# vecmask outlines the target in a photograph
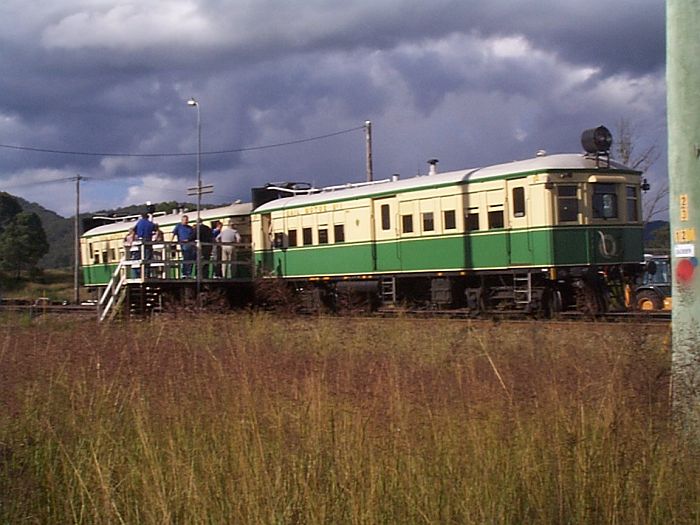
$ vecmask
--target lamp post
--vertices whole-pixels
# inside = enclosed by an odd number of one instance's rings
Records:
[[[192,96],[187,102],[188,106],[197,108],[197,162],[196,160],[197,184],[196,190],[197,196],[197,202],[196,239],[196,293],[197,305],[200,306],[201,276],[201,257],[200,234],[200,217],[202,189],[201,174],[201,119],[200,104]]]

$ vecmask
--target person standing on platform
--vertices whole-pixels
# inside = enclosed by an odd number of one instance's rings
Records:
[[[149,216],[147,212],[143,212],[140,219],[137,222],[135,226],[135,231],[137,240],[141,241],[143,247],[141,251],[142,264],[145,266],[145,271],[144,276],[149,277],[150,276],[149,267],[149,263],[153,255],[152,242],[153,232],[155,228],[155,224],[149,220]]]
[[[200,219],[197,221],[197,227],[199,234],[199,238],[201,249],[201,256],[202,278],[209,278],[209,269],[213,246],[212,247],[213,237],[212,229],[208,226]]]
[[[174,239],[176,239],[180,244],[183,259],[182,270],[182,278],[188,278],[192,277],[192,273],[193,263],[196,259],[196,248],[194,244],[195,236],[195,230],[189,224],[189,219],[187,215],[183,215],[180,223],[176,225],[172,233]]]
[[[213,263],[213,278],[222,278],[221,265],[221,246],[217,245],[214,250],[212,259]],[[223,227],[223,223],[218,220],[214,222],[214,227],[212,230],[212,239],[216,240],[221,232]]]
[[[224,274],[224,278],[232,278],[236,273],[233,267],[235,264],[235,243],[241,243],[241,236],[235,228],[233,220],[230,220],[225,228],[221,231],[216,240],[222,244],[222,266]]]

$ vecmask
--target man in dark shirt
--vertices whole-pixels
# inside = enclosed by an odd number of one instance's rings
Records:
[[[201,249],[201,255],[202,277],[205,278],[209,278],[209,262],[211,258],[213,244],[213,236],[211,228],[204,223],[200,218],[197,223],[197,228],[199,232],[199,238]]]
[[[189,219],[187,215],[183,215],[180,223],[176,225],[172,233],[174,238],[180,243],[183,258],[182,273],[183,278],[191,277],[193,265],[192,261],[196,260],[196,248],[194,244],[195,238],[195,229],[188,225]]]

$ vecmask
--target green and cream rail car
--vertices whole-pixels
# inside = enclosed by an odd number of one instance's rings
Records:
[[[251,217],[255,265],[263,276],[287,279],[301,289],[312,290],[330,303],[344,291],[367,291],[385,303],[406,302],[428,306],[450,306],[480,310],[503,309],[538,310],[581,309],[597,313],[623,304],[624,287],[643,259],[640,190],[640,173],[596,155],[558,154],[481,168],[431,174],[403,180],[391,180],[329,189],[273,200],[254,209]]]
[[[84,285],[101,287],[107,285],[119,263],[125,259],[124,239],[130,227],[135,225],[136,219],[129,221],[121,221],[99,226],[86,231],[81,237],[81,256]],[[240,267],[236,273],[237,279],[251,281],[250,244],[251,240],[250,219],[251,203],[237,203],[222,207],[201,210],[200,215],[204,223],[211,227],[218,219],[225,224],[231,219],[241,236],[238,262]],[[174,241],[172,233],[174,226],[180,222],[183,215],[188,215],[191,226],[195,225],[196,212],[189,210],[155,217],[153,220],[164,233],[165,244],[168,248],[168,252],[172,251],[171,265],[164,274],[157,277],[162,278],[178,278],[179,262],[181,255],[178,251],[178,245]]]

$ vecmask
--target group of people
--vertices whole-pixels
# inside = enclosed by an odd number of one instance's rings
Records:
[[[208,226],[200,219],[194,229],[189,223],[188,215],[183,215],[180,222],[174,228],[172,232],[173,237],[179,244],[183,260],[181,272],[181,278],[191,278],[197,257],[196,241],[199,240],[201,248],[201,267],[203,276],[208,276],[212,267],[212,278],[232,278],[235,272],[235,248],[234,243],[241,243],[241,237],[232,219],[225,225],[220,221],[216,221],[213,229]],[[124,241],[125,248],[129,253],[128,258],[132,260],[159,260],[163,258],[164,240],[163,233],[158,224],[151,221],[147,213],[143,213],[135,225],[130,229]],[[139,277],[139,269],[132,269],[134,278]],[[146,268],[146,277],[150,277],[148,268]],[[140,243],[136,241],[147,241]]]

